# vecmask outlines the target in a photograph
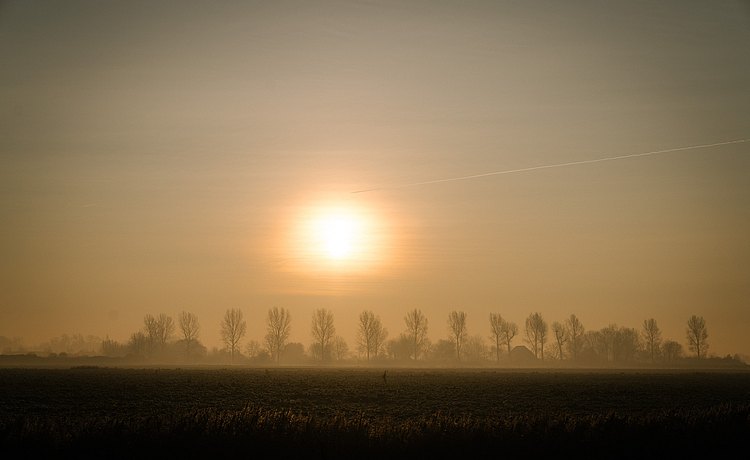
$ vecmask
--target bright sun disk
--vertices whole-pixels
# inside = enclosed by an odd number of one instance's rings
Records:
[[[354,216],[342,214],[323,215],[315,221],[314,226],[315,241],[317,246],[328,259],[339,260],[346,259],[352,256],[355,250],[360,242],[362,229],[361,224]]]
[[[370,272],[383,261],[384,252],[384,220],[371,209],[360,204],[346,203],[311,204],[300,212],[291,241],[291,248],[299,269],[314,273],[333,271],[340,273],[355,274]]]

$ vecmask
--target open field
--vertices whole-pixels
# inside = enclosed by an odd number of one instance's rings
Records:
[[[750,437],[750,372],[598,371],[388,370],[384,381],[382,369],[75,369],[0,369],[0,440],[3,450],[15,453],[37,454],[57,451],[77,454],[133,456],[143,453],[265,454],[316,458],[383,455],[426,456],[453,451],[480,457],[513,454],[577,453],[593,457],[625,457],[701,451],[714,454],[744,445]]]

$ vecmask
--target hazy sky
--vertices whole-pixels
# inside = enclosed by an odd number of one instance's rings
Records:
[[[126,340],[147,313],[190,311],[199,315],[205,345],[219,345],[219,320],[227,308],[242,308],[248,320],[248,338],[262,339],[267,308],[286,307],[292,312],[292,340],[309,344],[311,311],[322,306],[333,310],[339,331],[353,348],[355,317],[367,307],[381,316],[392,338],[402,331],[405,310],[417,307],[428,315],[431,339],[446,338],[448,311],[466,310],[470,335],[489,336],[487,317],[492,310],[520,324],[536,310],[550,323],[576,313],[590,331],[612,323],[639,328],[644,318],[655,317],[666,337],[685,343],[685,322],[692,313],[706,317],[712,354],[750,353],[750,142],[653,156],[355,194],[351,191],[488,172],[750,138],[750,8],[746,2],[656,1],[652,2],[440,2],[133,2],[0,2],[0,335],[25,337],[29,345],[67,331]],[[348,210],[365,227],[346,260],[332,261],[316,252],[307,221],[331,207]]]

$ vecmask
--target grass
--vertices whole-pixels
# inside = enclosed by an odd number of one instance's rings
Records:
[[[81,457],[188,456],[286,458],[428,458],[458,456],[475,458],[540,457],[552,454],[588,458],[616,458],[708,455],[715,457],[738,448],[744,450],[750,435],[750,375],[672,374],[608,374],[552,375],[541,373],[404,372],[393,375],[387,387],[373,385],[379,372],[288,370],[270,378],[263,373],[243,372],[111,370],[82,370],[0,373],[0,390],[15,390],[15,397],[4,391],[0,397],[0,450],[15,456],[71,455]],[[623,389],[631,389],[624,397],[640,394],[648,407],[634,400],[631,408],[621,402]],[[511,411],[499,403],[498,393],[518,409]],[[185,398],[202,388],[215,392]],[[456,398],[463,393],[463,401],[438,400],[443,397]],[[342,394],[343,382],[350,382],[348,394]],[[67,405],[78,401],[80,411]],[[672,394],[682,389],[686,398]],[[373,391],[381,395],[370,401]],[[669,404],[654,404],[664,398]],[[593,397],[595,406],[585,405]]]
[[[712,455],[746,447],[746,440],[750,438],[750,406],[727,406],[698,411],[684,410],[649,416],[626,416],[613,413],[585,416],[572,416],[564,414],[524,415],[505,417],[485,417],[459,416],[437,413],[400,421],[371,419],[363,415],[339,414],[329,417],[316,417],[288,410],[247,407],[240,410],[205,409],[146,417],[103,417],[93,418],[24,416],[6,417],[0,422],[0,442],[8,453],[38,456],[56,454],[84,456],[133,457],[143,453],[165,455],[255,455],[314,458],[339,457],[380,458],[385,455],[405,458],[442,456],[450,453],[478,457],[502,455],[542,456],[551,453],[597,458],[610,457],[622,458],[704,453]]]

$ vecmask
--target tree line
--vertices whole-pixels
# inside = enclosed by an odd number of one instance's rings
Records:
[[[574,314],[561,321],[548,322],[539,312],[530,313],[521,327],[496,312],[489,315],[486,334],[469,335],[466,311],[451,311],[446,320],[446,336],[433,343],[428,336],[428,317],[419,309],[409,310],[404,317],[403,329],[397,337],[391,339],[379,316],[369,310],[362,311],[358,318],[355,349],[351,351],[345,339],[337,334],[333,312],[324,308],[315,310],[310,320],[310,342],[307,347],[300,343],[289,342],[293,317],[288,309],[275,307],[268,310],[265,320],[266,332],[262,342],[252,339],[245,341],[247,324],[241,309],[227,309],[218,327],[224,347],[212,352],[230,362],[284,363],[333,362],[429,362],[447,364],[558,362],[589,364],[624,363],[671,363],[686,356],[682,344],[669,338],[663,339],[660,327],[654,318],[644,319],[639,329],[624,327],[613,324],[598,330],[587,330],[581,320]],[[199,361],[209,353],[200,340],[201,328],[197,316],[189,312],[180,312],[176,323],[167,314],[145,315],[142,329],[132,334],[125,345],[109,339],[102,342],[102,353],[109,356],[135,355],[143,358],[192,360]],[[688,350],[697,359],[707,358],[708,331],[704,317],[693,315],[687,320],[685,334]]]

